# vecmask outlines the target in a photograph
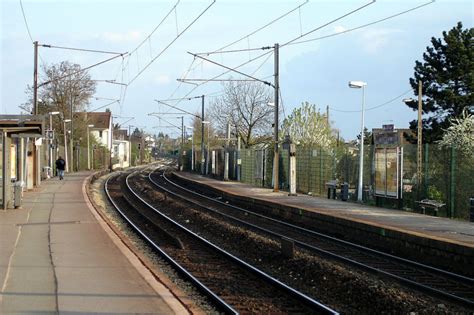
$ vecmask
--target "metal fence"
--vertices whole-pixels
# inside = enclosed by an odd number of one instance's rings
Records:
[[[409,211],[419,211],[417,201],[424,199],[433,199],[445,204],[440,210],[438,214],[442,216],[467,219],[469,215],[469,198],[474,196],[474,157],[469,155],[463,155],[454,148],[442,148],[437,145],[430,145],[426,144],[423,148],[423,174],[420,186],[416,177],[416,167],[417,145],[404,145],[399,148],[404,161],[400,164],[401,171],[399,180],[402,198],[397,199],[376,197],[375,192],[375,176],[376,172],[375,149],[381,146],[365,145],[364,156],[363,182],[364,186],[363,196],[364,203],[394,208],[402,208]],[[336,180],[340,183],[349,183],[349,201],[356,201],[359,169],[359,147],[343,145],[329,151],[318,147],[313,148],[297,147],[296,158],[296,185],[299,193],[327,196],[327,183],[332,180]],[[258,148],[248,149],[242,149],[240,153],[241,165],[240,181],[262,187],[272,187],[273,149],[272,144]],[[221,148],[210,149],[207,173],[217,178],[223,178],[225,149]],[[288,151],[280,150],[279,188],[284,190],[288,189],[288,170],[289,166]],[[232,148],[229,152],[229,179],[237,179],[237,151]],[[198,149],[195,153],[195,172],[201,172],[201,153]],[[190,170],[191,150],[185,154],[185,169]]]

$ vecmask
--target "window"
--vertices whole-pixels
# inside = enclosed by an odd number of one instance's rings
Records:
[[[99,137],[102,138],[102,130],[100,130],[99,133]]]

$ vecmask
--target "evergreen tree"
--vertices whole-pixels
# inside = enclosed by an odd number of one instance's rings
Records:
[[[430,143],[440,140],[443,135],[443,129],[447,129],[450,124],[450,118],[459,118],[465,108],[468,108],[474,104],[474,97],[472,93],[474,88],[474,59],[473,42],[474,28],[463,29],[462,23],[458,21],[458,24],[448,32],[443,32],[443,39],[431,38],[432,47],[428,47],[423,56],[423,62],[416,61],[414,78],[410,78],[410,83],[416,95],[418,95],[418,81],[421,79],[424,99],[423,104],[423,113],[430,115],[423,119],[423,142]],[[412,120],[409,127],[416,133],[418,120]],[[419,107],[417,102],[411,102],[406,104],[415,110]]]

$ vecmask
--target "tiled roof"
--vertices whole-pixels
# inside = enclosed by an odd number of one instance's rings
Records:
[[[121,129],[117,130],[114,130],[114,131],[113,135],[115,140],[128,140],[128,134],[127,130]]]
[[[94,125],[93,129],[108,129],[110,125],[111,113],[112,112],[77,112],[76,111],[75,116],[84,119],[88,124],[92,124]]]

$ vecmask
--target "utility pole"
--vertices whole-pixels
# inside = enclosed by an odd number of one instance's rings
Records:
[[[230,122],[227,122],[226,139],[225,151],[224,164],[224,180],[228,180],[229,168],[229,151],[230,133]]]
[[[205,118],[204,99],[204,95],[201,96],[202,102],[202,106],[201,125],[201,174],[203,175],[205,174],[205,170],[204,166],[206,162],[206,159],[204,153],[204,124]]]
[[[179,165],[178,169],[181,171],[182,171],[184,167],[183,165],[184,155],[183,157],[184,151],[184,132],[185,134],[184,125],[184,116],[181,116],[181,147],[179,161]]]
[[[329,116],[329,105],[327,105],[326,110],[326,120],[328,128],[329,128],[330,123]]]
[[[131,168],[132,164],[132,150],[131,133],[131,129],[132,125],[129,125],[128,128],[129,147],[129,165]]]
[[[241,140],[239,132],[237,130],[237,181],[240,181],[241,179],[241,144]]]
[[[274,99],[274,150],[273,173],[273,181],[274,187],[273,191],[278,193],[279,189],[279,159],[278,136],[279,112],[279,45],[277,42],[274,47]]]
[[[422,82],[420,79],[418,82],[418,112],[417,145],[417,174],[418,186],[419,190],[421,189],[422,181]]]
[[[113,170],[112,158],[113,142],[113,130],[114,132],[113,117],[112,112],[110,112],[110,124],[111,128],[110,137],[110,147],[109,164],[109,171],[112,172]]]
[[[71,124],[70,143],[70,151],[71,157],[70,162],[71,168],[70,170],[72,174],[74,171],[74,153],[73,134],[73,111],[73,95],[71,95],[70,104],[70,119]]]
[[[38,89],[38,81],[37,83],[38,77],[38,43],[36,40],[34,43],[34,62],[33,95],[33,104],[32,115],[38,115],[37,93]],[[39,149],[33,141],[33,186],[39,186],[40,182],[40,172],[39,157],[38,159],[39,153]],[[5,151],[6,146],[4,146]]]
[[[37,82],[38,76],[38,68],[37,70],[38,64],[38,41],[34,41],[34,71],[33,96],[33,115],[37,115],[38,114],[37,101],[37,96],[38,86]]]

